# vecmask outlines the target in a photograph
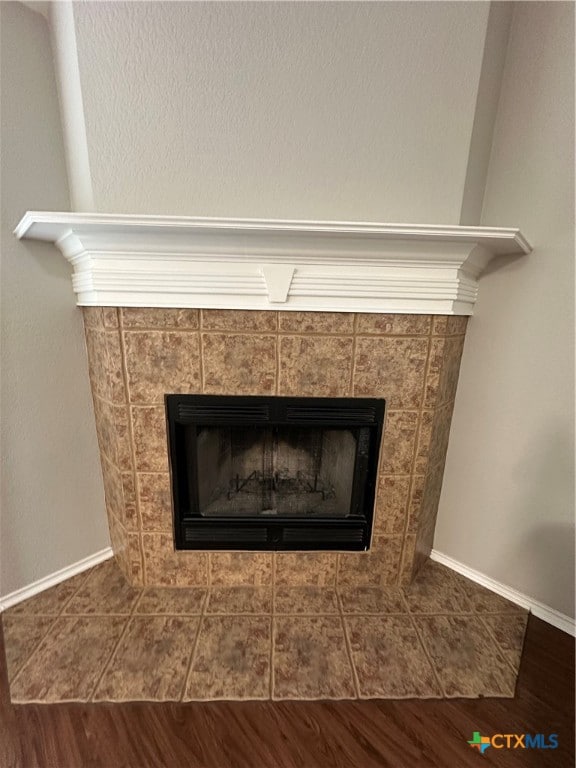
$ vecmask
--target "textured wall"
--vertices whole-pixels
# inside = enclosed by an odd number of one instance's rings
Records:
[[[2,91],[1,100],[1,166],[2,176],[1,221],[2,280],[1,285],[2,417],[1,422],[2,464],[0,596],[20,589],[109,545],[89,386],[86,375],[86,359],[81,312],[74,305],[68,265],[43,243],[17,241],[11,232],[26,209],[66,209],[69,205],[64,156],[48,30],[45,19],[20,4],[0,2]]]
[[[374,584],[408,582],[431,549],[456,384],[467,318],[459,317],[249,311],[125,309],[84,308],[86,335],[112,542],[122,569],[135,584],[269,584],[274,575],[277,584]],[[373,396],[387,398],[387,413],[381,457],[372,546],[368,553],[337,554],[332,552],[303,554],[174,552],[164,402],[165,393],[184,393],[319,396]]]
[[[516,3],[482,220],[487,225],[514,224],[522,228],[536,248],[528,258],[504,261],[501,267],[482,277],[475,315],[468,328],[435,543],[438,550],[558,610],[574,617],[574,5],[571,3]]]
[[[222,216],[459,223],[488,17],[488,3],[418,2],[346,3],[74,2],[80,75],[95,205],[97,211]]]

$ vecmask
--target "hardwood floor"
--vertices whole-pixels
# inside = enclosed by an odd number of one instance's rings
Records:
[[[394,768],[465,768],[469,766],[509,766],[513,768],[573,768],[574,760],[574,639],[530,616],[516,699],[313,702],[258,702],[193,704],[106,704],[10,705],[3,642],[0,634],[0,768],[215,768],[372,768],[379,765]],[[487,749],[483,756],[466,744],[475,730],[483,734],[558,733],[559,749]]]

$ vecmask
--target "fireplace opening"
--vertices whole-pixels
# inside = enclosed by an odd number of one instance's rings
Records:
[[[369,548],[378,459],[384,413],[384,401],[372,399],[198,396],[193,395],[166,395],[172,484],[176,549],[211,549],[276,550],[329,549],[363,550]]]

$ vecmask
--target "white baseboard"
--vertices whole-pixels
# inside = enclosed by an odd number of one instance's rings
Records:
[[[0,613],[10,607],[17,604],[86,570],[112,557],[113,552],[110,546],[87,557],[36,581],[27,586],[6,595],[0,597]]]
[[[576,620],[514,589],[496,581],[454,559],[435,550],[431,551],[430,558],[503,597],[520,606],[530,610],[536,617],[571,635],[576,637]]]

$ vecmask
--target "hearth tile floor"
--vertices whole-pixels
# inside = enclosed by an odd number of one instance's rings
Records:
[[[453,697],[513,697],[528,612],[436,563],[429,562],[410,588],[277,586],[273,587],[139,588],[129,587],[114,561],[110,560],[5,611],[2,616],[12,701],[16,703],[76,701],[188,701],[277,699],[432,698]]]

